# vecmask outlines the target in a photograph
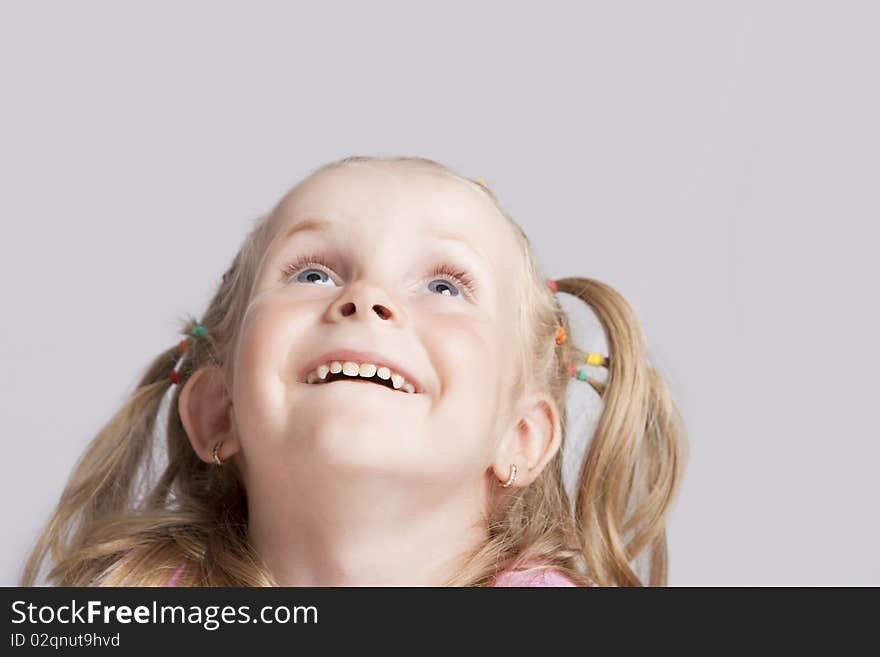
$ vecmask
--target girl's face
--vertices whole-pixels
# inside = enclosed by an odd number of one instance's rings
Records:
[[[459,180],[422,168],[380,165],[345,167],[320,173],[303,183],[279,204],[272,219],[277,228],[262,262],[237,345],[232,398],[241,451],[238,455],[248,488],[260,482],[314,482],[331,477],[349,477],[410,491],[422,501],[486,483],[501,425],[502,397],[513,370],[516,248],[513,231],[489,199]],[[333,360],[396,366],[414,380],[416,394],[365,381],[361,378],[321,384],[307,384],[306,374]],[[360,358],[332,354],[344,351],[369,352]],[[440,266],[463,275],[436,271]]]

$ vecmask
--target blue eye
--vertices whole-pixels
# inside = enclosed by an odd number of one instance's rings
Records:
[[[439,264],[432,272],[432,276],[445,276],[449,279],[463,288],[467,297],[470,298],[474,297],[476,293],[476,286],[473,279],[468,273],[464,271],[446,264]],[[448,296],[458,296],[459,292],[455,287],[456,293],[451,295],[441,291],[441,294]],[[445,280],[443,279],[434,279],[437,280]]]
[[[457,289],[454,285],[450,285],[450,283],[444,279],[433,279],[429,285],[430,288],[431,283],[438,282],[447,289],[439,293],[446,296],[458,296],[459,293]],[[454,292],[450,293],[449,290],[454,290]]]
[[[298,282],[318,282],[314,279],[308,280],[303,280],[302,277],[304,273],[309,272],[315,272],[324,276],[329,280],[329,277],[326,272],[320,269],[312,268],[303,269],[297,279]]]
[[[462,294],[456,284],[464,290],[464,295],[471,299],[476,293],[476,286],[471,276],[464,271],[446,264],[440,264],[434,268],[430,275],[443,278],[435,278],[430,281],[429,288],[435,282],[441,283],[440,295],[456,297]],[[297,282],[306,283],[314,283],[322,280],[319,276],[325,276],[324,280],[330,281],[329,273],[324,269],[304,266],[317,264],[329,270],[330,266],[324,257],[319,254],[313,254],[301,257],[285,266],[283,272],[286,282],[297,273]],[[314,278],[313,274],[318,274],[318,280]],[[303,278],[304,274],[312,278]]]
[[[310,267],[301,269],[296,277],[296,281],[300,283],[317,283],[330,280],[328,274],[324,270]],[[457,287],[447,280],[442,278],[432,280],[429,284],[430,289],[434,283],[438,283],[437,289],[442,290],[438,293],[445,296],[458,296],[460,293]]]
[[[312,267],[304,268],[305,265],[313,265],[317,264],[330,270],[330,266],[324,257],[319,254],[304,255],[284,267],[283,272],[285,281],[288,281],[295,274],[301,274],[297,278],[298,282],[315,282],[313,278],[311,281],[303,280],[300,276],[306,272],[317,272],[324,275],[329,281],[329,273],[323,269]]]

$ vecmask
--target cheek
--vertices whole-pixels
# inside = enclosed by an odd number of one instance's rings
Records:
[[[285,330],[285,319],[288,314],[281,309],[265,304],[256,304],[249,309],[242,326],[235,357],[233,398],[240,436],[245,448],[251,442],[251,436],[268,436],[277,435],[275,428],[282,426],[284,418],[279,412],[284,403],[284,387],[279,384],[278,378],[283,370],[277,366],[279,358],[283,358],[290,339]]]
[[[490,325],[458,320],[447,320],[435,323],[432,327],[429,345],[442,388],[437,408],[441,441],[451,458],[461,461],[472,461],[477,468],[482,468],[487,460],[494,440],[493,431],[498,400],[501,360],[504,356]]]
[[[492,333],[492,327],[484,322],[460,318],[439,318],[432,322],[425,340],[427,348],[436,366],[444,388],[479,389],[493,388],[499,367],[499,356],[498,341]]]

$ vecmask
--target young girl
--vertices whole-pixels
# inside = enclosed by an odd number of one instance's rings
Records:
[[[88,446],[26,565],[20,585],[32,586],[47,555],[53,558],[47,580],[60,586],[513,586],[666,585],[667,579],[666,519],[684,470],[686,429],[662,377],[647,363],[645,339],[632,307],[611,287],[589,278],[545,279],[525,236],[483,181],[465,178],[425,158],[350,157],[315,170],[257,222],[224,275],[201,321],[190,317],[182,328],[186,338],[155,357],[133,394]],[[587,446],[573,499],[569,499],[562,475],[569,384],[590,386],[602,399],[603,411]],[[569,337],[569,322],[557,295],[578,297],[595,312],[606,333],[609,354],[585,353]],[[164,455],[155,426],[170,387]],[[636,560],[649,565],[646,575],[637,574]],[[155,478],[154,457],[164,457]]]

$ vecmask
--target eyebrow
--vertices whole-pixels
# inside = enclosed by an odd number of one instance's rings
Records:
[[[334,227],[334,223],[323,219],[315,218],[310,218],[302,221],[298,222],[291,227],[280,240],[281,243],[285,243],[295,234],[303,232],[330,232]],[[488,265],[488,261],[479,250],[472,246],[466,238],[457,234],[443,230],[432,230],[430,235],[439,239],[459,243],[469,250],[484,263]]]
[[[282,242],[286,242],[295,234],[300,232],[315,231],[325,231],[331,228],[333,224],[327,220],[310,218],[294,224],[280,240]]]
[[[488,266],[488,260],[483,256],[482,252],[475,248],[467,239],[460,235],[442,230],[435,230],[430,233],[432,236],[442,240],[457,242],[466,248],[480,260]]]

